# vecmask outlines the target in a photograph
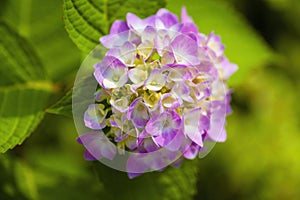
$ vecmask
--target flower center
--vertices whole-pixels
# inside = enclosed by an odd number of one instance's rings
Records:
[[[120,76],[116,75],[114,75],[112,79],[114,82],[118,82],[120,78]]]
[[[138,112],[139,111],[143,111],[144,110],[144,106],[140,105],[137,107]]]
[[[144,100],[149,107],[154,107],[157,103],[159,101],[161,94],[159,93],[153,92],[149,95],[146,91],[144,94]]]
[[[198,76],[194,78],[192,82],[196,84],[200,83],[204,81],[204,78],[200,76]]]

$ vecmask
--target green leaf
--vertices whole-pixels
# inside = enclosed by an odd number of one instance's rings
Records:
[[[14,171],[15,171],[16,167],[16,163],[14,157],[9,155],[10,154],[6,154],[1,156],[0,163],[0,171],[1,169],[0,178],[1,182],[0,189],[0,198],[1,200],[20,199],[20,200],[27,199],[18,186],[18,183],[16,179]]]
[[[140,176],[130,180],[125,172],[117,171],[100,164],[95,164],[95,168],[101,182],[104,186],[105,191],[107,191],[110,195],[111,199],[132,199],[155,200],[180,200],[184,199],[187,200],[191,199],[196,192],[197,175],[198,171],[198,166],[199,160],[195,160],[191,161],[185,160],[180,168],[174,168],[170,167],[161,172],[151,172],[143,174]]]
[[[62,115],[69,117],[72,117],[72,90],[71,90],[67,92],[65,96],[64,96],[58,101],[53,105],[46,110],[46,112],[53,114]]]
[[[94,97],[93,90],[95,91],[97,84],[93,74],[94,69],[93,66],[97,63],[101,61],[101,58],[103,58],[106,51],[106,49],[99,44],[86,58],[82,63],[81,67],[78,71],[76,79],[74,83],[74,87],[64,96],[56,103],[48,108],[46,111],[53,114],[62,115],[69,117],[73,117],[73,114],[80,113],[87,108],[88,105],[93,102]],[[92,91],[89,93],[87,95],[87,91]]]
[[[39,57],[47,73],[52,80],[66,82],[70,79],[73,80],[75,74],[69,72],[72,72],[78,68],[80,64],[80,52],[72,42],[64,28],[64,23],[62,17],[62,6],[60,0],[47,1],[33,0],[17,0],[13,1],[5,0],[6,1],[1,0],[0,18],[5,21],[14,26],[19,34],[27,39],[32,45]]]
[[[10,85],[16,83],[20,83],[29,82],[33,80],[42,80],[46,79],[46,76],[44,70],[41,66],[41,62],[37,59],[35,54],[33,50],[28,46],[29,44],[23,39],[18,36],[17,33],[4,23],[0,23],[0,36],[1,34],[0,43],[0,52],[1,52],[0,56],[2,64],[0,70],[0,74],[4,75],[1,80],[1,85]]]
[[[19,188],[23,195],[27,197],[29,199],[34,200],[39,199],[38,196],[38,194],[36,182],[33,171],[28,165],[25,161],[20,159],[21,160],[16,160],[15,165],[15,176],[18,188]]]
[[[108,33],[111,25],[116,19],[125,19],[126,13],[131,12],[136,14],[140,17],[146,17],[153,14],[160,8],[165,6],[166,4],[165,0],[154,0],[150,1],[138,0],[110,0],[112,1],[104,0],[64,0],[64,17],[66,28],[71,38],[78,48],[86,54],[90,52],[99,42],[100,37]]]
[[[262,66],[268,62],[273,58],[273,52],[263,39],[254,31],[252,27],[248,25],[245,19],[225,2],[215,0],[211,1],[207,0],[199,0],[195,6],[195,0],[187,0],[183,1],[177,0],[173,0],[168,3],[167,9],[177,14],[180,14],[180,6],[186,6],[188,12],[198,26],[200,31],[208,35],[212,31],[221,36],[222,40],[226,47],[225,52],[231,62],[238,64],[239,68],[237,72],[229,79],[229,84],[234,86],[242,82],[245,78],[255,67]]]
[[[0,72],[1,74],[0,85],[0,152],[2,153],[15,146],[22,143],[36,127],[42,119],[44,114],[43,110],[48,99],[49,94],[55,90],[55,87],[47,80],[44,69],[29,44],[7,25],[3,23],[0,23],[0,57],[1,63]]]

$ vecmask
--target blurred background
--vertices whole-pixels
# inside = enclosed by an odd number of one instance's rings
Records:
[[[289,200],[300,199],[300,108],[299,104],[300,94],[300,0],[263,0],[195,1],[187,0],[183,2],[178,0],[174,1],[169,0],[167,8],[178,14],[183,3],[187,6],[187,10],[202,31],[207,34],[212,30],[221,35],[226,47],[225,52],[232,62],[238,63],[240,68],[229,84],[233,89],[232,102],[233,113],[228,117],[227,130],[228,138],[225,143],[217,144],[210,154],[201,160],[185,162],[183,168],[171,169],[153,175],[147,174],[133,181],[133,187],[127,186],[126,174],[107,169],[99,169],[101,164],[88,162],[83,159],[83,147],[76,143],[77,134],[71,118],[47,114],[35,132],[21,145],[0,156],[0,199],[120,199],[113,195],[114,191],[127,200],[135,184],[139,183],[141,190],[147,192],[147,184],[143,185],[143,179],[154,179],[158,177],[166,187],[170,187],[169,193],[164,195],[161,199],[229,200],[230,199],[255,200],[259,199],[270,200],[284,199]],[[69,38],[64,28],[62,4],[61,0],[46,0],[42,2],[37,0],[0,0],[0,19],[9,23],[32,44],[43,63],[51,79],[60,87],[60,91],[54,96],[49,105],[62,96],[72,85],[83,56]],[[174,173],[182,176],[178,180],[159,177],[164,173]],[[257,38],[267,50],[261,51],[262,47],[252,46],[251,37]],[[171,189],[173,185],[184,185],[185,179],[193,180],[189,186]],[[160,188],[148,190],[160,194]],[[145,194],[144,199],[149,199],[153,193]],[[160,199],[158,194],[151,199]],[[264,52],[268,50],[268,56],[263,56]],[[187,193],[186,198],[179,196]],[[241,22],[246,26],[238,26]],[[108,182],[112,178],[116,182]],[[203,19],[204,14],[209,17]],[[181,174],[187,173],[187,177]]]

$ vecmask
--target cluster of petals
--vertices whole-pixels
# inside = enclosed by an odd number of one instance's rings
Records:
[[[159,170],[165,167],[165,162],[171,161],[175,165],[184,158],[191,159],[195,158],[200,152],[205,150],[205,141],[221,142],[226,140],[225,123],[225,117],[230,111],[229,103],[230,99],[230,91],[225,84],[228,78],[237,70],[237,66],[229,62],[224,53],[224,46],[221,42],[220,37],[212,33],[205,35],[200,32],[183,7],[180,22],[177,16],[165,9],[160,9],[156,14],[145,19],[141,19],[132,13],[128,13],[125,21],[118,20],[113,23],[109,34],[100,39],[101,44],[108,49],[103,60],[94,66],[94,76],[99,84],[99,88],[95,94],[95,103],[90,105],[85,113],[84,118],[85,126],[93,130],[91,132],[80,136],[78,140],[87,147],[85,157],[90,160],[106,158],[112,160],[118,152],[129,151],[133,155],[128,159],[127,168],[131,178],[151,168]],[[146,154],[162,150],[164,154],[151,154],[151,159],[145,159]],[[144,160],[142,163],[137,160]],[[139,168],[135,173],[135,168]]]

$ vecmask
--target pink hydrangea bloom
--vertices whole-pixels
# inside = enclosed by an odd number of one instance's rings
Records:
[[[145,19],[141,19],[132,13],[128,13],[125,21],[118,20],[113,23],[109,34],[100,39],[101,44],[108,49],[105,58],[99,63],[95,65],[94,76],[101,88],[95,93],[95,103],[89,106],[84,116],[85,126],[93,130],[93,132],[81,135],[78,140],[86,146],[85,158],[89,160],[106,158],[112,160],[117,153],[116,148],[133,153],[128,159],[127,166],[129,177],[134,177],[150,169],[160,170],[171,164],[174,159],[179,160],[183,158],[194,159],[201,151],[205,151],[205,141],[222,142],[226,140],[225,123],[225,117],[230,111],[230,91],[225,84],[228,78],[237,70],[237,66],[229,62],[224,53],[224,47],[219,36],[212,32],[207,36],[199,32],[192,19],[183,7],[180,22],[177,16],[165,9],[160,9],[156,14]],[[149,154],[159,150],[160,154]]]

